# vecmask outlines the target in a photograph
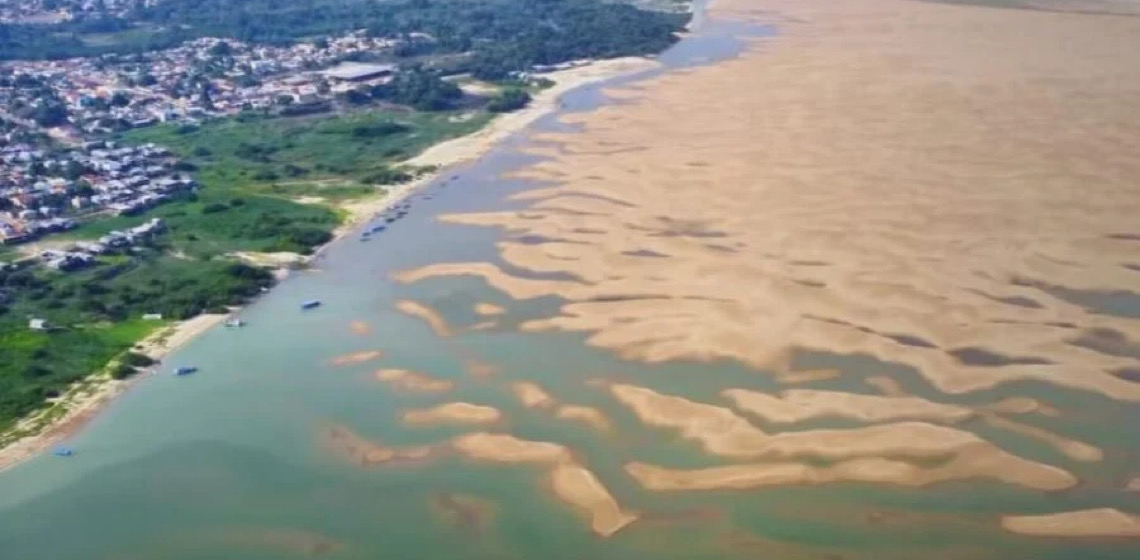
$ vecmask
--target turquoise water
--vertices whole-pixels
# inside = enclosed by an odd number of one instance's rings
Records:
[[[245,310],[247,329],[216,329],[183,348],[168,362],[197,365],[201,372],[183,379],[161,374],[144,380],[67,443],[79,452],[73,459],[43,456],[0,475],[0,560],[205,559],[400,559],[863,558],[1128,559],[1140,557],[1140,545],[1121,541],[1058,541],[1016,537],[999,531],[998,514],[1111,506],[1138,511],[1137,502],[1115,489],[1139,461],[1140,431],[1115,427],[1136,424],[1138,412],[1103,398],[1028,383],[960,397],[935,394],[915,372],[860,356],[800,355],[804,367],[839,367],[847,374],[833,387],[866,392],[861,378],[888,370],[916,394],[970,404],[1014,394],[1046,398],[1071,414],[1040,424],[1109,449],[1105,463],[1077,465],[1031,439],[978,427],[971,428],[1013,452],[1068,467],[1086,482],[1070,492],[1045,494],[989,483],[955,483],[920,489],[848,484],[742,492],[658,493],[644,491],[622,471],[622,463],[637,459],[681,468],[721,463],[666,432],[643,427],[625,408],[585,381],[596,378],[624,380],[699,400],[715,400],[721,386],[776,389],[770,378],[732,364],[634,365],[587,347],[577,334],[517,334],[513,326],[558,304],[553,298],[514,303],[477,280],[438,279],[405,286],[390,281],[390,273],[434,262],[487,260],[498,263],[494,230],[437,224],[437,213],[509,207],[504,197],[529,185],[498,178],[501,173],[536,160],[517,151],[528,142],[523,134],[479,162],[454,171],[416,200],[412,214],[366,244],[350,237],[326,250],[312,271],[300,273]],[[401,410],[437,404],[449,399],[494,405],[507,415],[506,429],[520,438],[558,442],[571,447],[626,508],[644,513],[642,519],[609,540],[596,537],[579,513],[548,495],[537,467],[475,464],[452,457],[429,463],[361,468],[330,453],[319,441],[324,427],[342,423],[363,436],[394,445],[432,443],[470,430],[460,427],[407,428],[398,421]],[[520,406],[505,383],[517,379],[536,380],[562,402],[596,406],[617,424],[613,435],[600,436],[586,427]],[[671,69],[716,61],[740,51],[740,36],[773,30],[707,21],[699,33],[661,57]],[[393,303],[405,297],[431,305],[459,328],[479,321],[471,307],[478,302],[500,303],[511,310],[495,329],[439,339],[423,322],[395,311]],[[371,376],[377,367],[408,368],[455,381],[457,390],[445,396],[400,394]],[[472,494],[495,504],[486,531],[451,525],[431,505],[439,495]],[[563,114],[610,102],[597,86],[567,95]],[[352,366],[330,366],[332,357],[366,350],[383,350],[383,359]],[[474,359],[502,368],[491,380],[475,380],[464,369]],[[374,331],[363,337],[348,329],[350,321],[366,321]],[[325,304],[314,312],[299,312],[298,303],[317,297]],[[541,122],[537,130],[569,130],[554,117]]]

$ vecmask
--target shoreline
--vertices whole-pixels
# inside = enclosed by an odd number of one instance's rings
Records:
[[[346,214],[345,220],[333,230],[333,238],[308,256],[292,253],[238,253],[230,255],[244,262],[273,268],[278,281],[285,280],[293,268],[309,264],[334,243],[352,233],[363,223],[414,195],[443,176],[453,167],[478,159],[509,137],[521,131],[543,117],[559,109],[561,96],[576,88],[657,67],[660,63],[648,57],[625,57],[592,61],[586,65],[540,75],[555,82],[553,86],[535,93],[527,106],[517,111],[498,115],[478,131],[433,145],[402,164],[416,166],[436,166],[436,170],[407,183],[390,187],[383,194],[329,207]],[[159,365],[124,380],[112,379],[108,370],[114,359],[98,371],[75,383],[56,401],[20,420],[13,428],[0,434],[0,473],[35,457],[77,433],[136,383],[153,373]],[[229,315],[203,314],[161,328],[134,345],[133,349],[161,362],[166,356],[223,322]]]

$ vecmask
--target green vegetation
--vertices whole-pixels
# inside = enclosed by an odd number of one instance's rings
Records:
[[[395,36],[418,32],[428,33],[437,41],[410,41],[396,53],[401,56],[470,53],[460,64],[459,70],[470,71],[483,78],[500,78],[534,64],[551,64],[581,58],[600,58],[657,53],[671,44],[689,17],[684,14],[641,10],[627,3],[590,0],[359,0],[170,0],[139,8],[126,19],[92,16],[53,25],[0,24],[0,57],[12,59],[55,58],[149,51],[173,46],[185,40],[205,36],[230,37],[245,41],[277,44],[364,28],[376,36]]]
[[[107,263],[85,270],[61,275],[28,265],[0,272],[0,373],[0,432],[11,425],[16,419],[40,407],[45,399],[61,395],[70,384],[98,370],[117,356],[122,355],[121,363],[134,368],[151,365],[144,355],[123,354],[139,340],[166,323],[140,319],[146,313],[160,313],[167,319],[183,319],[205,311],[243,303],[273,281],[269,272],[238,263],[219,261],[192,261],[165,256],[153,249],[138,254],[108,259]],[[47,319],[48,330],[39,331],[30,329],[29,318]]]
[[[520,109],[524,107],[530,102],[531,98],[530,94],[522,88],[509,87],[502,90],[491,99],[486,107],[488,111],[499,113],[512,111]]]

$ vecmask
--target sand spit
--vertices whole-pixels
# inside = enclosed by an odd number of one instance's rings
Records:
[[[577,462],[569,448],[556,443],[525,440],[510,435],[480,432],[457,437],[452,440],[453,447],[461,454],[474,460],[503,463],[528,463],[550,466],[549,482],[555,497],[590,515],[592,531],[603,537],[609,537],[638,518],[636,514],[624,511],[593,473]]]
[[[414,392],[435,393],[446,392],[454,389],[454,382],[447,380],[437,379],[423,373],[402,369],[382,369],[375,372],[376,379],[389,384],[396,389]]]
[[[599,410],[592,407],[580,405],[560,405],[556,412],[556,416],[561,419],[572,421],[585,423],[600,432],[609,432],[612,428],[612,422]]]
[[[834,379],[840,377],[841,373],[839,370],[831,369],[817,369],[811,370],[785,372],[777,375],[776,379],[779,383],[788,385],[803,384]]]
[[[481,424],[494,423],[504,419],[502,414],[497,408],[463,402],[453,402],[426,409],[410,410],[403,413],[402,420],[407,424],[416,424],[420,425],[441,423],[460,424]]]
[[[742,389],[729,389],[721,392],[739,409],[754,415],[768,422],[779,423],[792,423],[821,418],[836,417],[865,422],[879,422],[906,419],[918,419],[936,422],[956,422],[971,417],[975,412],[968,407],[938,403],[917,397],[889,397],[832,391],[790,390],[775,395]]]
[[[485,316],[496,316],[504,314],[507,310],[503,307],[498,305],[485,302],[479,302],[474,306],[474,310],[477,314]]]
[[[484,534],[494,522],[497,512],[497,507],[495,503],[482,497],[459,493],[440,493],[432,496],[430,500],[431,509],[450,527],[478,534]]]
[[[362,351],[343,355],[332,358],[329,363],[334,366],[341,366],[356,365],[381,358],[384,354],[378,350],[372,350],[370,351]]]
[[[547,408],[554,405],[557,401],[546,390],[536,383],[527,381],[520,381],[511,384],[511,390],[519,401],[525,406],[529,408]]]
[[[590,517],[592,531],[603,537],[609,537],[638,519],[638,514],[624,511],[613,497],[592,472],[577,464],[559,464],[550,473],[550,483],[555,494]]]
[[[439,446],[422,446],[399,448],[389,447],[361,436],[345,426],[339,425],[330,425],[322,431],[322,443],[335,454],[349,460],[361,467],[367,467],[385,464],[416,462],[427,460],[440,452],[443,448]]]
[[[371,326],[367,322],[360,320],[354,320],[349,324],[349,328],[352,333],[357,335],[364,336],[372,334],[373,330]]]
[[[526,329],[584,332],[590,344],[639,361],[732,359],[758,368],[784,371],[797,348],[863,355],[913,367],[936,389],[960,394],[1018,381],[1035,381],[1140,402],[1140,384],[1117,378],[1109,372],[1138,365],[1136,358],[1071,344],[1075,332],[1107,327],[1137,341],[1140,325],[1083,301],[1082,294],[1137,294],[1134,240],[1140,203],[1133,178],[1140,175],[1140,122],[1131,118],[1140,72],[1130,54],[1140,48],[1140,19],[1076,16],[889,0],[837,4],[824,0],[722,0],[715,10],[749,20],[780,13],[780,37],[727,62],[669,74],[620,92],[636,101],[570,117],[582,132],[541,134],[554,156],[512,175],[553,183],[523,201],[530,206],[516,211],[452,216],[446,221],[510,229],[512,238],[539,236],[560,241],[534,245],[505,240],[499,245],[502,258],[517,268],[565,274],[578,282],[521,278],[485,262],[439,264],[398,276],[406,281],[442,275],[476,275],[515,299],[557,296],[567,301],[554,316],[526,323]],[[1055,37],[1080,37],[1079,41],[1059,43]]]
[[[1058,537],[1140,537],[1140,516],[1109,508],[1101,508],[1042,515],[1020,516],[1004,516],[1001,522],[1004,529],[1011,532],[1024,535]]]
[[[436,335],[442,337],[449,337],[453,335],[453,330],[440,313],[434,309],[422,303],[410,300],[398,300],[395,305],[398,310],[406,314],[420,319],[426,322]]]
[[[857,480],[913,480],[912,484],[925,484],[950,478],[987,476],[1011,483],[1051,489],[1065,488],[1076,484],[1076,479],[1066,471],[1012,455],[969,432],[921,422],[903,422],[840,430],[812,430],[769,435],[726,408],[659,393],[643,387],[615,384],[609,387],[613,395],[635,413],[645,424],[678,430],[684,438],[698,442],[710,454],[740,459],[781,458],[807,458],[837,461],[856,458],[868,459],[844,461],[838,469],[817,469],[791,463],[809,469],[797,475],[810,481],[820,476],[825,481],[836,480],[828,477],[864,477]],[[906,459],[937,459],[945,462],[939,466],[924,469],[902,461]],[[726,471],[741,478],[739,471],[705,470],[713,480],[722,480]],[[762,465],[748,467],[761,474],[760,479],[765,482],[772,476]]]
[[[986,423],[992,426],[1045,442],[1073,460],[1085,462],[1096,462],[1103,460],[1104,454],[1102,450],[1094,446],[1059,435],[1045,429],[1000,417],[992,414],[988,414],[984,416]]]

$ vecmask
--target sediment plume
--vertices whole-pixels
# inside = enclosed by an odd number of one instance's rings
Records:
[[[560,405],[556,412],[556,416],[562,419],[585,423],[600,432],[608,432],[612,429],[612,425],[609,419],[598,409],[591,407],[579,405]]]
[[[460,493],[442,493],[431,496],[430,503],[432,510],[449,526],[479,535],[485,533],[493,523],[497,512],[497,508],[495,503],[482,497]]]
[[[496,423],[503,419],[503,415],[497,408],[463,402],[453,402],[426,409],[410,410],[403,413],[402,420],[409,424],[429,424],[442,423],[465,424],[481,424]]]
[[[437,336],[445,338],[453,336],[453,329],[438,311],[425,304],[411,300],[404,299],[396,302],[395,307],[403,313],[423,320]]]
[[[377,359],[383,356],[382,352],[378,350],[371,350],[352,353],[339,356],[332,358],[329,363],[334,366],[343,366],[360,364]]]
[[[1003,528],[1011,532],[1024,535],[1054,537],[1123,537],[1140,538],[1140,515],[1131,514],[1110,508],[1100,508],[1043,515],[1015,516],[1003,516],[1001,523]]]
[[[394,388],[413,392],[436,393],[446,392],[454,389],[454,381],[437,379],[423,373],[402,369],[382,369],[375,372],[376,379],[389,384]]]
[[[974,416],[974,411],[967,407],[938,403],[917,397],[890,397],[831,391],[799,390],[788,390],[776,395],[741,389],[729,389],[722,392],[739,409],[772,423],[792,423],[821,418],[834,417],[866,422],[879,422],[906,419],[919,419],[937,422],[956,422]]]
[[[525,406],[529,408],[547,408],[555,404],[556,400],[537,383],[526,381],[511,383],[511,390],[519,401]]]
[[[322,443],[334,453],[357,464],[362,467],[405,462],[415,462],[429,459],[441,451],[442,447],[430,445],[397,448],[386,446],[359,435],[346,426],[338,425],[330,425],[323,430],[322,437]]]

